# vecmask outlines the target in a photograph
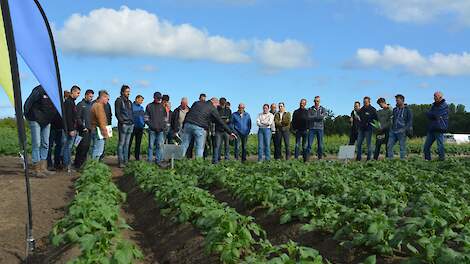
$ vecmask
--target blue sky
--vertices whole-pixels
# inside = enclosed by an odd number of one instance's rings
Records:
[[[333,110],[335,114],[349,114],[354,101],[368,95],[375,99],[382,96],[393,102],[393,95],[400,92],[406,96],[408,103],[431,103],[434,90],[441,90],[449,101],[470,106],[470,0],[417,0],[413,1],[361,0],[344,1],[334,0],[163,0],[159,1],[143,0],[124,1],[108,0],[86,0],[76,1],[42,0],[42,5],[54,27],[64,90],[75,84],[84,89],[108,89],[114,102],[123,83],[131,85],[131,97],[141,93],[149,103],[154,91],[170,94],[173,107],[178,106],[180,97],[187,96],[193,102],[201,91],[210,96],[227,97],[234,109],[239,102],[246,103],[248,112],[254,115],[260,112],[263,103],[284,101],[291,112],[296,108],[301,98],[307,98],[310,106],[315,95],[320,95],[324,106]],[[24,64],[20,62],[23,100],[37,83],[34,77]],[[4,93],[0,92],[0,117],[13,116],[14,112]]]

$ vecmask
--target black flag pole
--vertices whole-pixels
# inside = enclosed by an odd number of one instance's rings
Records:
[[[22,160],[24,170],[27,200],[28,219],[26,229],[26,249],[28,257],[35,249],[35,240],[33,236],[33,219],[32,215],[31,192],[28,168],[28,158],[26,150],[27,145],[25,127],[23,116],[23,109],[19,73],[13,31],[9,9],[8,0],[0,0],[1,8],[4,22],[6,38],[11,68],[12,80],[14,94],[15,112],[16,117],[20,150],[19,154]]]

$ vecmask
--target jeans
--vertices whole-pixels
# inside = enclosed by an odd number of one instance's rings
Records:
[[[155,162],[159,162],[163,160],[163,147],[165,139],[165,134],[163,131],[159,132],[154,131],[149,129],[148,131],[149,135],[148,156],[148,162],[153,162],[153,156],[155,151]]]
[[[240,159],[239,158],[239,154],[240,142],[241,144],[241,162],[246,161],[246,159],[247,153],[246,148],[248,137],[248,135],[245,135],[237,134],[237,139],[235,139],[234,150],[234,155],[236,160]]]
[[[265,160],[268,161],[270,160],[270,145],[272,132],[270,128],[259,128],[258,133],[258,161],[262,161],[263,159],[263,154]]]
[[[387,158],[391,159],[394,157],[394,153],[393,148],[397,141],[399,142],[400,148],[400,158],[405,160],[406,156],[406,143],[407,137],[405,132],[395,132],[391,131],[389,134],[388,146],[387,153]]]
[[[289,160],[290,156],[290,147],[289,143],[290,139],[290,131],[288,130],[282,131],[284,130],[279,130],[281,131],[276,131],[274,135],[274,158],[279,160],[282,156],[281,151],[282,153],[282,141],[284,141],[285,151],[285,156],[286,160]]]
[[[324,130],[322,129],[309,129],[308,136],[308,142],[304,157],[304,161],[308,160],[308,158],[310,155],[313,144],[313,141],[316,136],[317,140],[317,155],[318,159],[321,159],[323,155],[323,144]]]
[[[135,142],[134,153],[135,160],[140,160],[141,144],[142,139],[144,131],[144,128],[142,128],[134,127],[133,132],[131,135],[130,141],[129,142],[128,159],[130,159],[132,143],[134,138],[135,138]]]
[[[92,155],[92,159],[95,160],[100,160],[100,158],[102,155],[104,151],[105,141],[107,140],[103,139],[99,139],[97,133],[95,132],[92,137],[93,137],[93,142]]]
[[[295,144],[295,148],[294,153],[295,159],[298,159],[299,155],[299,149],[301,145],[302,147],[302,151],[301,153],[303,157],[305,155],[306,147],[307,140],[308,134],[307,130],[297,130],[295,134],[296,140]]]
[[[229,137],[230,137],[227,133],[223,132],[216,132],[215,137],[215,145],[213,153],[213,157],[212,162],[214,163],[218,163],[221,159],[221,157],[222,143],[224,143],[224,154],[225,160],[229,160],[230,158]]]
[[[69,166],[71,163],[71,158],[73,146],[76,138],[74,135],[73,137],[68,134],[65,137],[65,141],[63,149],[63,156],[64,164],[65,166]]]
[[[357,143],[357,156],[356,160],[359,161],[361,161],[362,157],[362,145],[365,138],[367,145],[367,160],[370,160],[372,155],[372,148],[371,144],[372,136],[372,130],[364,130],[360,129],[359,131]]]
[[[382,144],[383,146],[384,144],[386,149],[385,152],[387,156],[388,154],[388,147],[389,135],[389,131],[387,131],[383,133],[385,134],[377,135],[376,136],[376,141],[374,155],[374,159],[377,160],[378,160],[380,153]]]
[[[174,142],[173,138],[173,134],[171,130],[166,132],[165,133],[165,142],[168,144],[173,144]]]
[[[63,138],[63,130],[61,129],[50,129],[49,146],[47,159],[47,163],[48,167],[50,167],[59,168],[63,162],[62,158]],[[52,155],[54,151],[54,157],[52,160]]]
[[[126,164],[128,162],[129,152],[129,146],[131,135],[133,131],[134,125],[133,125],[122,124],[118,126],[119,128],[119,134],[118,155],[118,161],[120,164],[122,163]]]
[[[431,160],[431,146],[433,145],[434,141],[437,141],[438,153],[440,161],[445,159],[444,135],[444,134],[440,132],[431,132],[431,131],[427,133],[426,139],[424,145],[424,155],[426,160]]]
[[[184,126],[181,146],[183,155],[186,154],[191,141],[194,137],[195,148],[196,152],[195,154],[196,158],[202,158],[204,154],[205,143],[206,139],[207,131],[203,128],[196,125],[190,123],[186,123]]]
[[[83,138],[82,139],[76,149],[76,152],[74,165],[76,169],[80,169],[87,159],[87,158],[90,148],[92,137],[91,133],[89,132],[84,132],[79,135]]]
[[[37,163],[43,160],[47,160],[49,145],[50,128],[50,124],[43,127],[40,126],[38,122],[34,121],[29,121],[29,124],[31,132],[32,154],[32,160],[33,164]]]

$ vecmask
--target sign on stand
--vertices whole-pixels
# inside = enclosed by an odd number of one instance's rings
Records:
[[[354,160],[355,156],[355,146],[353,145],[347,145],[343,146],[340,146],[340,147],[338,155],[338,160],[342,160],[346,162],[349,160]]]
[[[174,161],[175,159],[178,160],[182,159],[184,156],[180,145],[170,144],[164,144],[163,149],[163,160],[170,160],[171,162],[171,167],[173,170],[174,166]]]

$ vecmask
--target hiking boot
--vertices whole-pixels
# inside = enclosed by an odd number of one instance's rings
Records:
[[[125,168],[126,167],[125,164],[121,163],[119,163],[118,167],[121,168]]]
[[[45,160],[43,160],[39,162],[41,172],[47,176],[51,176],[56,174],[54,173],[56,172],[50,171],[47,169],[47,161]]]
[[[33,177],[40,178],[44,178],[47,176],[42,172],[39,161],[38,163],[34,163],[32,164],[31,175]]]

